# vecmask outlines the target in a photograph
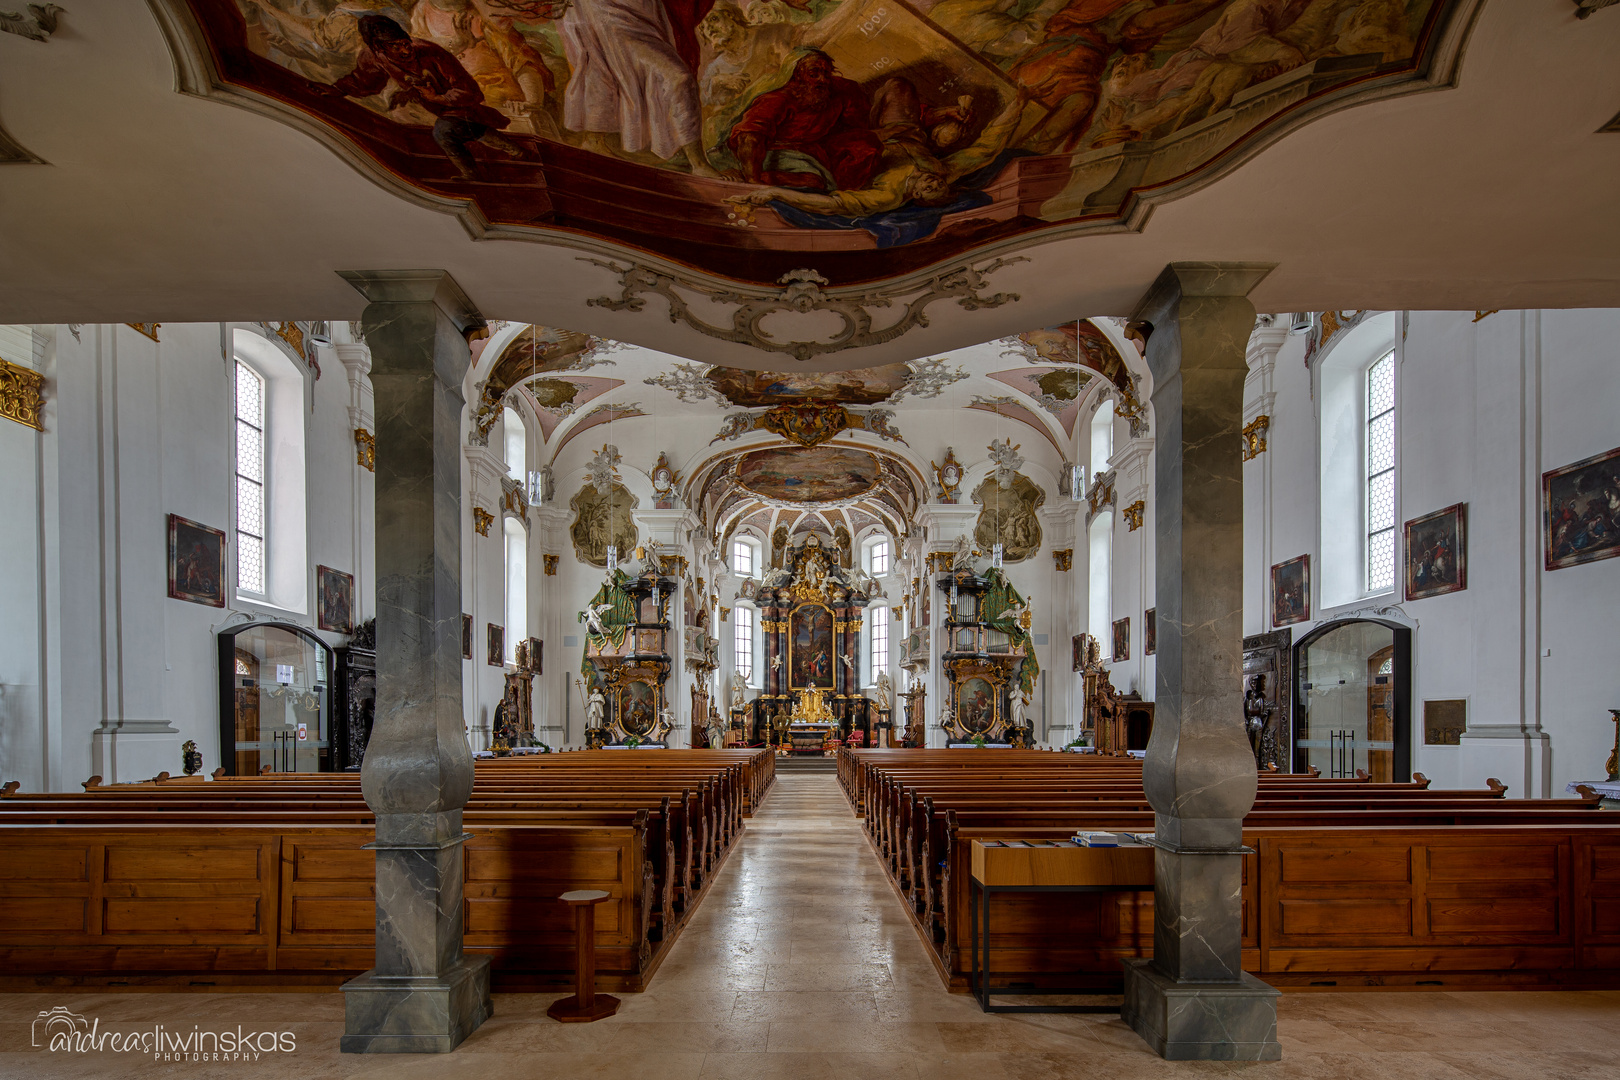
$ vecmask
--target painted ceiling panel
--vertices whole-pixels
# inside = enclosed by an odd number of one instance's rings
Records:
[[[159,0],[189,7],[186,24],[202,34],[219,84],[255,93],[263,104],[317,118],[364,157],[379,183],[414,188],[421,201],[460,207],[463,219],[549,236],[572,233],[650,252],[722,277],[767,284],[808,261],[834,284],[892,278],[1005,241],[1117,224],[1144,193],[1192,189],[1290,123],[1349,102],[1349,91],[1419,89],[1452,13],[1472,13],[1472,0],[1024,0],[750,0],[742,7],[712,0],[388,0],[335,4],[288,0]]]

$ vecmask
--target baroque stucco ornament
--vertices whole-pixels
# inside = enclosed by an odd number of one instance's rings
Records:
[[[53,3],[41,4],[30,3],[26,7],[26,13],[0,11],[0,31],[12,33],[40,42],[46,42],[57,29],[60,15],[65,9]]]
[[[951,299],[968,312],[997,307],[1020,299],[1019,293],[983,293],[988,275],[1027,258],[998,258],[978,267],[966,263],[943,271],[916,284],[851,293],[825,291],[828,280],[814,270],[799,269],[780,277],[781,290],[751,293],[713,287],[674,276],[635,262],[628,265],[591,258],[580,259],[619,275],[620,295],[589,299],[588,305],[615,311],[640,312],[646,305],[645,293],[664,297],[670,322],[680,322],[708,336],[753,347],[766,352],[787,354],[802,362],[825,354],[887,343],[928,322],[926,309],[937,300]],[[805,314],[826,311],[843,320],[843,327],[828,339],[779,341],[760,325],[769,316],[787,313]],[[714,304],[734,306],[730,327],[711,324],[693,313],[678,289],[696,293]],[[870,308],[888,308],[907,296],[903,315],[889,325],[874,330]]]

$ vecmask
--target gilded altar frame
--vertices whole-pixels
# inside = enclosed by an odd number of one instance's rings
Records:
[[[1011,670],[1003,663],[995,659],[975,659],[956,659],[948,663],[952,719],[947,730],[953,740],[968,741],[981,734],[989,742],[1001,741],[1005,734],[1007,723],[1006,706],[1008,683]],[[982,689],[974,684],[981,682],[989,687],[988,701],[982,702],[976,699]],[[982,719],[984,709],[988,709],[988,721]]]
[[[633,735],[644,743],[660,743],[665,741],[670,727],[661,716],[666,705],[664,691],[664,673],[658,665],[637,663],[617,667],[603,677],[611,710],[607,726],[615,742],[624,743]]]

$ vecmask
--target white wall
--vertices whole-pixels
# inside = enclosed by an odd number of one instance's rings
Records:
[[[1402,600],[1400,532],[1398,528],[1396,592],[1323,610],[1314,602],[1311,621],[1293,626],[1295,640],[1326,619],[1370,613],[1413,628],[1412,762],[1440,787],[1481,787],[1486,776],[1500,777],[1515,795],[1562,796],[1569,780],[1598,778],[1614,731],[1606,710],[1620,702],[1609,617],[1620,598],[1620,563],[1604,561],[1548,572],[1542,562],[1540,477],[1543,472],[1620,446],[1620,386],[1614,341],[1620,336],[1620,311],[1496,312],[1476,321],[1474,312],[1393,312],[1402,329],[1397,378],[1397,524],[1459,502],[1467,503],[1467,590],[1412,602]],[[1245,634],[1269,630],[1269,565],[1310,553],[1314,583],[1332,579],[1335,550],[1320,533],[1318,417],[1321,389],[1304,363],[1305,338],[1288,336],[1276,355],[1268,452],[1245,466]],[[1422,701],[1467,698],[1469,733],[1461,746],[1425,746],[1422,741]],[[1351,334],[1312,364],[1331,363],[1331,350],[1356,343]],[[1251,377],[1250,404],[1264,389]]]
[[[232,531],[234,374],[227,343],[234,324],[163,324],[156,342],[125,325],[9,327],[4,343],[27,338],[47,379],[44,433],[0,421],[0,495],[9,497],[0,536],[17,572],[0,585],[0,618],[8,628],[0,640],[0,778],[22,780],[28,789],[74,790],[95,771],[111,782],[181,771],[180,744],[195,739],[208,772],[220,764],[216,637],[226,622],[269,616],[315,628],[315,568],[319,563],[357,575],[356,618],[373,614],[370,567],[357,565],[357,554],[370,547],[370,476],[357,463],[350,412],[355,388],[332,348],[319,349],[320,379],[307,369],[301,403],[280,419],[302,425],[306,450],[304,588],[293,610],[275,610],[229,596],[223,610],[167,598],[167,513]],[[330,644],[342,644],[343,635],[320,633]]]

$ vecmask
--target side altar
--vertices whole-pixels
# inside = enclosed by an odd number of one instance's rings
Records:
[[[578,616],[587,630],[578,684],[586,719],[586,739],[588,746],[663,744],[675,720],[666,689],[673,662],[670,638],[669,599],[679,586],[674,578],[663,573],[657,553],[638,548],[634,560],[643,564],[634,575],[614,567],[585,611]]]
[[[936,586],[948,596],[941,661],[947,694],[941,708],[940,723],[951,743],[1006,743],[1018,748],[1031,745],[1034,730],[1027,716],[1040,668],[1030,640],[1030,609],[1022,596],[1011,586],[1000,569],[989,565],[976,572],[968,559],[958,559],[963,565],[937,575]]]

